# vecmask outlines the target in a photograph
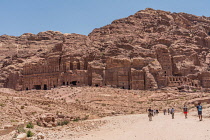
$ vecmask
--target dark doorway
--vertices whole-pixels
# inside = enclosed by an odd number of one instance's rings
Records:
[[[65,82],[63,82],[63,85],[65,85]]]
[[[73,63],[70,63],[70,70],[73,70]]]
[[[34,85],[34,87],[36,90],[40,90],[41,89],[41,85]]]
[[[72,81],[71,84],[73,85],[77,85],[77,81]]]
[[[28,90],[28,87],[25,89]]]
[[[95,83],[95,87],[98,87],[100,85],[96,84]]]
[[[78,61],[77,65],[77,69],[80,70],[80,63]]]
[[[48,85],[44,84],[44,90],[47,90],[47,86]]]
[[[209,37],[210,36],[210,32],[208,32]]]
[[[179,73],[175,73],[177,74],[174,74],[174,76],[181,76],[183,75]]]
[[[68,85],[69,85],[69,82],[65,83]]]
[[[56,88],[55,84],[54,87],[55,88]]]

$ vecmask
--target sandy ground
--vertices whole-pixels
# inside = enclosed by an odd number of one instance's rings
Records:
[[[204,118],[203,121],[199,121],[197,117],[193,116],[194,113],[189,114],[188,119],[185,119],[183,113],[175,113],[175,119],[171,119],[171,115],[166,115],[160,114],[157,116],[153,117],[153,121],[149,122],[146,114],[136,115],[109,117],[101,119],[109,121],[109,122],[98,130],[91,131],[86,133],[81,136],[76,138],[72,138],[72,140],[210,140],[210,118]],[[63,140],[68,138],[63,137]]]

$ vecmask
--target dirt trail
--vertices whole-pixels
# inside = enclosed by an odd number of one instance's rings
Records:
[[[198,121],[198,118],[191,115],[188,116],[188,119],[185,119],[183,114],[179,113],[175,113],[175,119],[171,119],[171,115],[166,115],[160,114],[157,116],[153,117],[153,121],[149,122],[146,114],[111,117],[102,118],[109,121],[109,123],[102,127],[97,131],[88,132],[82,136],[72,139],[77,140],[144,140],[199,140],[210,140],[210,119],[205,117],[203,121]],[[63,140],[65,139],[67,138],[63,138]]]

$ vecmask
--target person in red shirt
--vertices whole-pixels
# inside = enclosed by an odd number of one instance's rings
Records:
[[[188,109],[186,105],[185,104],[183,108],[183,112],[185,115],[185,119],[187,119]]]

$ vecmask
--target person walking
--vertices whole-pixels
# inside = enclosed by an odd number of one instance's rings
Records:
[[[149,121],[152,121],[153,111],[151,108],[151,106],[148,110],[148,113]]]
[[[186,105],[184,105],[183,110],[184,116],[185,114],[185,119],[187,119],[188,109]]]
[[[155,112],[158,117],[159,112],[158,108],[157,110],[156,108],[156,112]]]
[[[174,119],[174,117],[175,109],[173,107],[171,110],[172,119]]]
[[[154,108],[153,110],[153,116],[157,115],[156,114],[156,110]]]
[[[198,103],[197,109],[200,122],[201,120],[202,122],[202,108],[201,103]]]
[[[166,115],[166,109],[163,110],[164,115]]]
[[[168,107],[168,115],[169,115],[171,111],[170,110]]]

